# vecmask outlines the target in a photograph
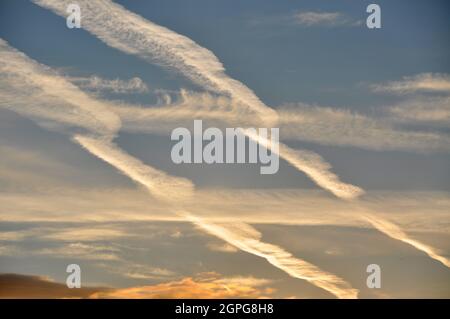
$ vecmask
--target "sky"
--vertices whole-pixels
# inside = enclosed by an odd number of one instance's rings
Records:
[[[381,9],[381,29],[368,29],[366,23],[368,1],[198,0],[103,1],[3,0],[0,7],[0,298],[29,297],[66,298],[450,298],[450,54],[448,6],[447,1],[376,1]],[[272,175],[260,175],[259,164],[175,164],[171,159],[171,131],[178,127],[191,128],[195,119],[202,119],[204,127],[275,127],[280,128],[279,171]],[[67,264],[80,264],[82,288],[69,290],[65,284]],[[66,27],[66,7],[73,2],[81,7],[81,29]],[[367,265],[381,266],[381,289],[367,287]]]

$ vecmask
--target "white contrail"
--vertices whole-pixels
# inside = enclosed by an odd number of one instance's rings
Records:
[[[227,76],[223,65],[212,52],[200,46],[190,39],[184,36],[149,21],[127,10],[120,5],[110,1],[98,0],[80,0],[76,2],[81,6],[82,18],[81,26],[96,36],[108,45],[124,52],[138,56],[145,60],[175,69],[196,83],[207,89],[218,93],[225,94],[239,101],[247,107],[260,115],[261,119],[271,121],[277,118],[276,112],[264,104],[250,89],[240,82]],[[67,17],[66,7],[74,1],[68,0],[33,0],[36,4],[50,9],[60,16]]]
[[[120,121],[114,121],[112,126],[106,126],[108,130],[99,130],[97,125],[85,127],[94,131],[89,135],[75,135],[73,139],[91,153],[113,166],[139,184],[145,187],[157,198],[175,207],[182,207],[184,201],[192,195],[194,187],[191,182],[185,179],[171,176],[146,164],[124,152],[112,142],[112,138],[120,126]],[[0,57],[7,57],[12,66],[2,62],[1,69],[7,71],[15,80],[32,81],[32,87],[36,87],[50,95],[52,94],[52,87],[56,85],[56,94],[65,104],[69,101],[79,108],[74,118],[79,121],[70,121],[68,124],[84,126],[82,114],[87,113],[101,123],[109,124],[111,119],[116,119],[115,114],[108,111],[106,107],[83,93],[79,89],[55,74],[43,72],[43,67],[17,51],[12,49],[4,42],[0,42]],[[273,265],[281,269],[294,277],[308,280],[315,285],[333,293],[339,297],[356,297],[356,290],[349,288],[339,288],[339,285],[349,286],[345,282],[333,275],[323,272],[317,267],[298,259],[276,246],[260,242],[254,247],[241,245],[241,249],[265,258]],[[66,117],[52,118],[46,109],[39,117],[67,122]],[[87,109],[77,104],[87,102],[94,104],[92,109]],[[27,115],[35,115],[35,110],[31,109],[23,113]],[[242,223],[235,231],[243,228]],[[1,104],[6,104],[3,98]],[[69,110],[64,110],[62,115]]]
[[[191,215],[183,215],[186,219],[201,227],[209,233],[226,241],[244,251],[264,258],[270,263],[293,277],[306,280],[316,286],[326,290],[340,298],[356,298],[358,291],[340,278],[332,274],[323,271],[319,268],[303,260],[296,258],[278,246],[262,242],[254,236],[246,237],[249,232],[258,233],[251,226],[243,223],[231,224],[227,227],[209,224],[198,218]],[[112,165],[138,183],[146,187],[152,195],[168,203],[176,203],[176,211],[184,206],[182,201],[188,199],[192,193],[192,185],[186,180],[170,176],[153,168],[126,154],[112,144],[104,141],[82,136],[76,136],[75,140],[93,154]]]
[[[176,196],[184,197],[186,189],[190,190],[192,185],[185,180],[181,181],[168,178],[168,175],[153,168],[146,168],[141,162],[118,149],[111,141],[121,124],[120,118],[113,112],[111,112],[108,104],[90,97],[66,80],[47,67],[36,62],[11,47],[4,41],[0,39],[0,65],[1,75],[0,106],[8,108],[35,119],[50,120],[72,126],[83,127],[96,135],[97,137],[77,135],[74,139],[95,155],[115,166],[125,173],[124,169],[132,167],[130,177],[154,191],[155,196],[165,197],[164,192],[158,191],[159,187],[163,185],[168,181],[168,185],[179,185],[183,191],[179,190]],[[423,251],[427,252],[429,256],[445,263],[449,263],[446,259],[436,254],[434,249],[409,238],[398,228],[384,227],[383,220],[379,220],[374,225],[392,237],[406,242]],[[338,187],[337,193],[341,192],[341,197],[347,198],[353,192],[359,193],[359,188],[344,189],[343,193]],[[304,159],[298,165],[304,165],[301,169],[305,169],[304,161],[309,161]],[[335,183],[332,176],[326,182]],[[314,170],[309,169],[310,176],[314,176]],[[291,162],[295,162],[297,157],[291,156]],[[152,181],[153,176],[158,182]]]
[[[428,152],[450,152],[450,135],[439,131],[406,130],[395,128],[392,122],[399,121],[403,123],[417,123],[430,121],[435,124],[440,123],[448,127],[446,120],[450,110],[450,98],[438,98],[415,101],[409,101],[395,105],[386,109],[388,116],[382,114],[378,117],[365,115],[347,110],[299,103],[281,106],[276,109],[279,115],[279,126],[285,140],[295,140],[311,142],[323,145],[344,146],[350,146],[372,150],[403,150],[423,153]],[[143,107],[122,104],[115,107],[114,111],[120,116],[123,122],[123,130],[135,132],[166,134],[174,127],[191,125],[193,119],[201,119],[206,120],[213,125],[220,126],[226,124],[235,127],[258,127],[259,123],[251,112],[246,112],[240,105],[230,98],[223,96],[216,96],[206,92],[189,92],[181,89],[174,100],[166,94],[167,103]]]
[[[361,216],[373,225],[377,229],[392,238],[404,242],[425,253],[430,257],[440,262],[447,267],[450,268],[450,260],[438,254],[434,248],[420,242],[409,237],[401,228],[385,219],[383,219],[372,214],[368,214]]]
[[[272,124],[278,122],[278,116],[277,112],[264,104],[250,89],[240,82],[226,75],[224,67],[215,55],[210,51],[200,46],[190,39],[184,36],[149,21],[127,10],[123,7],[110,1],[101,0],[77,1],[81,8],[82,13],[82,27],[110,46],[130,54],[136,55],[147,61],[161,64],[177,70],[205,88],[218,93],[227,95],[248,109],[256,113],[263,122]],[[317,184],[331,191],[336,195],[346,199],[356,197],[363,193],[358,187],[340,182],[337,176],[329,171],[329,166],[320,162],[316,165],[326,172],[319,177],[317,169],[312,169],[312,160],[321,158],[310,154],[306,157],[284,145],[278,155],[300,170],[306,169],[306,173],[316,182],[321,181]],[[71,0],[32,0],[37,4],[53,11],[60,16],[67,17],[66,9]],[[328,182],[324,179],[331,178]]]
[[[187,219],[213,235],[225,240],[243,251],[265,258],[271,264],[287,273],[293,277],[306,280],[317,286],[330,292],[340,298],[356,298],[358,291],[350,287],[350,285],[335,275],[323,271],[319,268],[305,261],[294,257],[289,253],[277,246],[262,242],[254,236],[245,237],[243,229],[247,235],[249,228],[254,235],[257,231],[245,223],[231,224],[227,227],[209,224],[198,218],[191,215],[184,215]],[[177,202],[176,207],[183,207],[182,200],[187,199],[192,193],[192,185],[188,181],[168,175],[155,169],[124,153],[113,145],[104,141],[82,136],[76,136],[75,140],[93,154],[112,165],[138,183],[146,187],[156,197],[169,203]]]
[[[241,83],[225,75],[223,66],[217,58],[209,51],[199,46],[191,40],[162,27],[145,20],[138,16],[129,12],[122,7],[111,2],[101,1],[91,2],[83,1],[82,5],[87,9],[83,11],[83,27],[95,34],[109,45],[131,54],[136,54],[146,59],[159,62],[179,70],[185,75],[206,88],[219,93],[224,93],[239,101],[253,111],[260,115],[262,119],[272,119],[277,117],[275,111],[265,106],[253,92]],[[334,174],[316,175],[316,168],[308,168],[307,164],[316,159],[310,155],[299,159],[298,152],[282,147],[280,152],[283,157],[296,167],[304,171],[321,186],[344,198],[351,198],[360,194],[361,190],[353,186],[340,183]],[[107,144],[103,144],[96,140],[78,136],[78,141],[96,151],[98,156],[105,146],[116,155],[125,155],[120,160],[113,157],[104,159],[117,165],[126,165],[130,159],[127,155]],[[58,90],[60,94],[67,94],[66,102],[74,97],[89,102],[87,98],[72,88],[66,90],[67,86],[62,86],[52,78],[41,76],[33,84],[40,82],[47,82],[47,87],[52,87],[53,93]],[[436,254],[426,246],[401,236],[402,232],[394,231],[388,227],[389,232],[385,231],[393,237],[407,242],[428,253],[432,258],[436,258]],[[47,1],[43,0],[36,3],[49,7],[65,17],[65,10],[70,1]],[[107,119],[107,131],[114,132],[120,127],[120,121],[110,114],[105,113],[98,118]],[[138,171],[142,163],[130,161]],[[373,226],[381,227],[379,221]],[[318,163],[324,170],[323,162]],[[81,107],[88,103],[80,103]],[[147,36],[142,39],[142,33]],[[67,121],[73,120],[68,116]],[[155,173],[150,171],[145,174]]]
[[[193,184],[189,180],[178,177],[174,177],[143,163],[139,160],[124,152],[111,142],[101,139],[78,135],[73,139],[91,153],[113,166],[136,182],[146,187],[155,197],[169,203],[173,202],[178,204],[182,201],[187,199],[192,195],[194,188]]]
[[[272,244],[266,243],[260,240],[261,234],[255,229],[248,224],[236,223],[211,223],[203,219],[187,214],[181,214],[199,227],[212,235],[218,237],[241,250],[266,259],[269,263],[293,277],[305,280],[331,293],[339,298],[357,298],[358,290],[353,288],[346,282],[340,278],[332,274],[322,270],[316,266],[301,259],[295,257],[280,247]]]
[[[108,108],[108,103],[92,98],[74,85],[48,67],[38,63],[12,47],[5,41],[0,38],[0,107],[6,108],[40,121],[52,121],[61,125],[86,129],[92,134],[113,137],[121,125],[120,117]]]
[[[353,199],[363,194],[364,190],[356,186],[349,184],[340,181],[338,176],[331,171],[331,166],[326,162],[316,153],[304,150],[295,150],[288,148],[285,144],[280,144],[280,153],[284,155],[284,159],[290,163],[295,167],[302,171],[320,186],[329,191],[338,197],[344,199]]]
[[[208,90],[227,95],[240,102],[242,106],[251,109],[266,119],[273,120],[278,118],[277,112],[267,106],[244,84],[226,75],[224,67],[214,53],[196,43],[187,37],[151,22],[127,10],[120,5],[107,0],[80,0],[75,3],[80,5],[82,13],[82,27],[96,36],[108,45],[129,54],[136,55],[145,60],[173,68]],[[420,83],[419,88],[425,88],[448,89],[448,76],[436,74],[422,74],[416,77],[406,79],[408,83]],[[32,0],[37,4],[48,9],[65,18],[67,14],[66,9],[73,1],[69,0]],[[438,136],[423,134],[411,137],[427,139],[438,147],[442,147],[449,140],[440,141]],[[395,131],[391,133],[400,143],[412,144],[405,135]],[[380,133],[379,129],[369,122],[362,125],[370,125],[372,129],[368,129],[363,132],[370,135]],[[345,143],[362,144],[367,137],[358,138],[353,136]],[[322,140],[324,131],[314,137],[304,133],[300,134],[314,140]],[[353,120],[341,133],[353,129]],[[378,144],[385,145],[376,141],[369,148],[381,148]],[[333,132],[326,135],[333,139]],[[389,143],[385,140],[386,145],[390,147]],[[415,146],[406,145],[407,148]]]
[[[119,117],[108,103],[93,98],[86,94],[77,87],[47,67],[38,63],[10,46],[4,41],[0,39],[0,70],[2,75],[0,79],[0,107],[4,107],[38,120],[53,121],[58,124],[87,129],[86,134],[75,134],[74,140],[96,156],[116,167],[134,180],[150,189],[159,198],[169,198],[176,201],[188,196],[194,190],[191,182],[185,179],[172,177],[165,173],[151,167],[147,166],[137,159],[125,153],[111,141],[120,128],[121,122]]]
[[[250,130],[243,130],[244,133],[250,138],[256,141],[261,145],[279,154],[284,154],[284,159],[303,172],[308,176],[318,185],[331,192],[338,197],[345,199],[350,199],[355,198],[365,192],[361,189],[352,185],[343,183],[339,180],[338,176],[330,171],[330,165],[323,160],[320,156],[312,152],[303,150],[293,150],[279,142],[277,147],[274,147],[268,139],[256,134]]]

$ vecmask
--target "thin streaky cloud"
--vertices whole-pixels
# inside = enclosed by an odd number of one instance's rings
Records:
[[[424,123],[431,123],[441,126],[448,126],[450,101],[445,97],[433,97],[405,101],[385,108],[381,108],[377,114],[370,116],[346,109],[338,109],[326,106],[312,105],[301,103],[293,103],[279,106],[277,109],[282,140],[295,140],[311,142],[323,145],[348,146],[371,150],[400,150],[423,153],[436,152],[450,152],[450,136],[442,131],[425,131],[418,129],[403,129],[395,126],[400,122],[405,124]],[[136,133],[169,134],[172,129],[181,125],[185,127],[192,125],[192,120],[200,118],[207,120],[210,125],[218,127],[229,125],[236,127],[254,127],[258,125],[251,113],[243,112],[237,103],[231,99],[221,96],[215,96],[205,92],[201,93],[182,90],[175,97],[168,99],[168,103],[150,106],[122,105],[112,106],[123,122],[122,130]]]
[[[407,76],[398,81],[391,81],[386,83],[374,84],[369,87],[375,92],[380,92],[398,94],[402,94],[422,92],[450,93],[450,74],[434,73],[422,73],[412,76]]]
[[[348,17],[344,14],[340,12],[319,12],[307,11],[305,12],[298,12],[294,14],[292,18],[295,24],[309,27],[318,26],[326,26],[330,27],[337,26],[358,26],[362,24],[362,21],[358,20],[353,20]]]
[[[91,97],[47,67],[37,63],[18,51],[10,47],[5,41],[0,40],[0,69],[3,75],[0,79],[7,85],[1,86],[0,99],[0,106],[17,111],[22,114],[36,116],[40,119],[49,119],[71,125],[88,128],[90,135],[75,135],[73,139],[95,155],[120,168],[127,167],[129,171],[129,176],[153,190],[155,194],[161,194],[161,196],[168,196],[160,181],[164,181],[164,185],[173,186],[181,196],[183,189],[189,192],[193,187],[190,181],[180,178],[176,179],[169,176],[163,172],[144,165],[138,160],[130,156],[115,146],[111,141],[113,137],[120,128],[121,124],[120,118],[104,102]],[[27,92],[35,90],[42,91],[46,94],[39,94],[44,98],[43,102],[53,102],[47,109],[41,105],[37,106],[27,99],[24,101],[20,95],[13,101],[13,94],[17,92],[19,83],[25,83],[32,89]],[[52,106],[61,111],[58,115],[54,116]],[[71,107],[61,108],[59,103],[62,99],[63,105],[69,104]],[[54,95],[58,95],[58,100],[53,100]],[[77,111],[73,112],[74,107]]]
[[[147,264],[145,265],[134,262],[129,261],[125,259],[121,259],[114,263],[99,263],[98,266],[103,269],[110,273],[121,276],[126,278],[147,280],[150,279],[165,279],[178,277],[179,275],[175,272],[165,268],[155,267]]]
[[[185,277],[180,279],[153,285],[131,287],[101,291],[90,296],[92,298],[171,298],[179,299],[186,298],[216,298],[220,299],[229,298],[266,298],[272,295],[275,290],[267,285],[273,283],[269,280],[261,278],[236,276],[238,277],[225,277],[213,272],[201,273],[193,277]]]
[[[364,195],[364,202],[344,201],[328,195],[325,191],[313,190],[278,189],[256,190],[231,190],[227,189],[207,190],[198,189],[185,205],[186,210],[194,212],[196,216],[215,222],[229,222],[237,220],[254,225],[258,224],[289,225],[330,225],[346,227],[366,228],[373,227],[358,216],[370,213],[393,222],[408,232],[421,232],[450,234],[450,226],[448,222],[450,207],[449,193],[435,192],[369,192]],[[5,222],[19,222],[24,219],[34,223],[47,222],[74,222],[87,223],[134,222],[184,222],[183,218],[170,213],[167,204],[148,196],[147,189],[109,188],[103,190],[95,189],[75,188],[71,187],[42,189],[32,189],[25,193],[12,190],[0,194],[1,219]],[[36,232],[12,231],[0,232],[0,238],[6,241],[16,241],[48,235],[50,231],[47,227]],[[244,200],[247,205],[241,205]]]
[[[44,77],[42,82],[37,81],[33,84],[50,92],[56,87],[58,92],[63,97],[65,102],[75,103],[73,101],[78,101],[87,108],[88,112],[96,121],[101,120],[110,122],[109,118],[118,119],[116,124],[111,130],[107,139],[110,140],[121,126],[120,118],[114,112],[103,103],[88,96],[80,91],[77,87],[66,81],[58,81],[62,78],[55,75]],[[330,167],[320,162],[316,164],[322,168],[319,170],[314,170],[313,175],[311,169],[311,165],[301,165],[306,161],[300,157],[301,154],[284,145],[278,154],[302,172],[302,167],[308,171],[308,176],[315,176],[314,181],[316,182],[321,181],[317,184],[323,187],[324,185],[336,195],[345,198],[353,197],[353,195],[357,196],[362,192],[345,193],[344,189],[353,190],[357,190],[356,186],[344,186],[346,184],[339,181],[336,175],[330,172]],[[28,60],[24,54],[20,55],[22,61],[20,63],[25,65],[30,64],[35,68],[36,62]],[[52,112],[45,112],[46,109],[38,108],[39,114],[49,117],[53,117]],[[73,124],[77,120],[84,120],[76,113],[69,123]],[[87,105],[98,105],[99,111],[87,107]],[[100,148],[99,139],[92,142],[97,144],[97,149]],[[10,108],[9,100],[14,98],[10,96],[5,104]],[[33,108],[23,111],[30,113],[37,109]],[[67,114],[62,112],[61,116],[66,121]],[[19,68],[13,68],[14,71],[21,72],[21,64]],[[17,51],[9,49],[17,56],[19,54]],[[321,158],[319,156],[315,156],[317,160]],[[50,81],[50,86],[45,86]],[[334,192],[333,186],[337,186]],[[22,106],[22,101],[18,104]],[[313,158],[309,155],[309,160]],[[331,178],[328,182],[325,180]],[[33,72],[31,69],[28,73]]]
[[[185,298],[215,298],[219,299],[230,298],[268,298],[276,291],[268,285],[273,282],[267,279],[248,276],[245,277],[241,276],[227,277],[214,272],[208,273],[199,273],[192,277],[185,277],[174,280],[151,285],[141,286],[135,286],[123,288],[114,288],[89,286],[76,289],[69,289],[65,283],[54,282],[50,277],[16,274],[12,273],[0,274],[0,298],[109,298],[172,298],[176,299]]]
[[[34,250],[33,255],[50,257],[55,258],[73,258],[85,260],[108,261],[116,261],[121,260],[117,253],[118,249],[115,248],[97,244],[95,245],[91,245],[79,242],[75,242],[62,246],[50,248],[46,248]]]
[[[121,125],[120,118],[108,108],[107,103],[94,99],[48,67],[38,63],[12,47],[5,41],[0,38],[0,106],[39,121],[52,121],[62,125],[67,126],[87,129],[90,133],[112,138],[117,132]]]
[[[82,136],[78,135],[75,139],[80,139],[81,143],[85,142],[85,148],[87,144],[95,154],[100,155],[100,157],[104,159],[111,164],[120,169],[118,170],[124,171],[129,163],[133,166],[137,166],[136,170],[132,170],[131,176],[136,182],[142,183],[143,181],[140,175],[141,162],[135,162],[136,159],[129,157],[125,154],[121,154],[121,151],[114,148],[114,146],[106,143],[110,140],[100,139],[94,139],[90,137],[86,136]],[[162,174],[162,180],[164,181],[165,176]],[[119,155],[119,158],[113,158],[117,155]],[[101,152],[107,150],[106,154]],[[143,184],[147,187],[150,186]],[[110,135],[108,138],[111,139]],[[106,148],[103,147],[106,145]],[[112,154],[112,157],[109,156]]]
[[[322,270],[318,267],[304,260],[297,258],[282,248],[278,246],[261,241],[261,234],[255,229],[248,224],[236,223],[225,223],[215,224],[191,215],[185,214],[186,218],[205,231],[246,252],[264,258],[271,264],[295,278],[306,280],[312,284],[329,292],[339,298],[357,298],[358,290],[353,288],[346,282],[337,276]]]
[[[244,130],[245,134],[251,139],[257,142],[262,146],[269,149],[273,152],[280,154],[284,154],[284,159],[301,171],[302,171],[318,185],[324,189],[328,190],[336,196],[343,199],[350,199],[355,198],[363,194],[364,192],[361,188],[348,184],[344,183],[339,180],[338,176],[331,172],[331,166],[327,163],[317,154],[309,151],[301,150],[293,150],[280,142],[275,148],[268,139],[258,135],[256,135],[249,130]]]
[[[240,82],[227,76],[223,65],[212,52],[200,46],[190,39],[184,36],[149,21],[127,10],[123,7],[110,1],[97,0],[95,1],[77,1],[83,13],[83,28],[90,32],[108,45],[129,54],[136,55],[143,59],[152,63],[158,63],[178,71],[196,83],[207,89],[218,93],[227,95],[239,101],[260,116],[262,120],[273,122],[276,117],[276,112],[267,106],[246,86]],[[60,1],[50,0],[34,0],[33,2],[43,7],[50,9],[57,14],[65,18],[67,5],[71,4],[71,0]]]
[[[234,253],[239,251],[237,248],[227,243],[224,244],[210,243],[206,247],[212,251],[230,253]]]
[[[387,109],[388,113],[394,121],[402,123],[424,124],[428,124],[434,127],[450,127],[450,97],[417,97],[400,103]]]
[[[224,67],[215,55],[210,51],[200,46],[188,38],[151,22],[127,10],[123,7],[108,1],[80,1],[79,4],[83,13],[83,27],[108,45],[130,54],[136,55],[152,63],[158,62],[177,70],[205,88],[229,96],[260,116],[261,120],[271,123],[276,123],[278,119],[277,112],[264,104],[250,89],[240,82],[227,76]],[[70,1],[34,0],[35,3],[49,9],[62,16],[66,15],[66,8]],[[298,169],[303,166],[297,164],[302,160],[297,158],[295,151],[291,151],[287,146],[278,154]],[[352,195],[344,194],[344,198],[352,197]],[[338,196],[342,191],[332,192]],[[334,181],[328,184],[334,184]]]
[[[151,194],[164,201],[170,202],[175,196],[185,199],[186,188],[184,180],[166,175],[128,155],[122,152],[113,146],[86,137],[78,136],[74,138],[90,152],[112,165],[135,181],[148,189]],[[341,298],[356,298],[357,294],[356,290],[349,288],[347,283],[335,276],[321,271],[316,266],[294,258],[282,249],[276,246],[262,242],[256,246],[250,246],[246,243],[239,244],[239,239],[227,241],[245,252],[251,253],[264,258],[276,267],[297,278],[307,280],[315,285],[332,293]],[[183,213],[182,215],[195,224],[201,226],[211,234],[225,240],[223,232],[212,232],[209,225],[205,223],[200,223],[201,219]],[[248,232],[249,228],[251,233],[258,233],[251,226],[244,224],[240,224],[234,228],[229,226],[228,232],[235,232],[242,233],[242,229]],[[176,206],[178,206],[177,210],[183,206],[183,202],[177,201]],[[187,186],[188,195],[191,195],[191,189]],[[155,180],[159,181],[155,186]]]
[[[134,77],[130,79],[126,80],[121,79],[117,78],[113,79],[107,79],[94,75],[87,77],[70,77],[67,79],[74,83],[81,88],[90,90],[103,92],[124,93],[128,94],[135,93],[146,93],[150,91],[149,87],[147,85],[143,80],[138,77]]]
[[[109,130],[107,135],[98,137],[91,136],[75,135],[73,139],[91,153],[115,167],[136,182],[147,188],[151,194],[169,204],[174,198],[178,198],[176,205],[180,205],[180,199],[184,200],[192,194],[193,186],[191,182],[184,179],[170,176],[163,172],[144,164],[137,159],[127,154],[111,142],[113,135],[117,132]],[[1,44],[6,48],[2,48],[1,53],[5,52],[12,56],[19,55],[16,51],[9,49],[6,44],[2,42]],[[47,80],[39,86],[50,89],[44,85],[49,82],[53,85],[56,77],[49,76]],[[102,108],[100,114],[96,114],[94,109],[90,111],[95,118],[101,118],[105,112]],[[19,65],[30,64],[25,55],[21,54],[20,57],[25,61],[20,61]],[[58,90],[67,93],[66,87],[67,83],[63,83]],[[77,90],[69,90],[70,94]],[[79,93],[74,95],[79,98]]]
[[[242,250],[264,258],[276,267],[297,278],[304,279],[334,294],[340,298],[353,298],[357,297],[357,291],[348,287],[342,288],[342,284],[349,285],[333,275],[322,272],[315,266],[298,259],[293,259],[292,255],[277,246],[261,242],[255,243],[255,239],[260,236],[257,231],[247,224],[243,223],[230,223],[227,227],[214,225],[192,215],[184,213],[181,215],[208,232],[224,240]],[[146,166],[130,156],[124,154],[113,147],[105,147],[104,141],[100,142],[87,138],[77,136],[75,139],[89,151],[117,168],[138,183],[143,185],[163,200],[167,200],[167,196],[158,192],[162,189],[172,194],[176,192],[177,188],[173,189],[173,182],[168,188],[164,181],[177,179],[164,175],[159,175],[160,188],[154,188],[154,182],[148,177],[157,176],[157,170]],[[374,227],[387,234],[392,238],[406,242],[418,249],[425,252],[432,258],[440,261],[448,267],[448,260],[438,255],[431,247],[411,239],[398,227],[381,218],[366,218]],[[179,189],[183,194],[183,189]]]
[[[113,141],[115,135],[121,127],[121,119],[107,103],[93,99],[77,88],[64,82],[58,83],[59,77],[50,75],[39,66],[32,63],[25,68],[33,73],[35,65],[38,70],[37,75],[29,81],[28,74],[23,73],[20,65],[23,61],[17,59],[11,63],[7,62],[1,65],[2,71],[6,71],[7,78],[16,77],[4,87],[13,90],[3,92],[1,105],[11,109],[23,107],[19,112],[31,117],[58,122],[64,125],[78,126],[89,131],[75,134],[72,139],[91,153],[108,163],[133,180],[147,189],[158,199],[168,204],[173,200],[174,194],[183,200],[179,202],[187,206],[192,199],[193,186],[190,181],[172,176],[147,165],[123,151]],[[241,83],[226,76],[224,67],[213,53],[199,46],[191,40],[162,27],[153,24],[111,2],[101,1],[92,2],[84,1],[87,12],[88,29],[106,43],[125,52],[138,55],[149,61],[155,61],[178,71],[206,89],[224,95],[237,102],[239,109],[250,110],[269,123],[279,123],[279,114],[262,103],[252,91]],[[234,241],[236,247],[267,259],[271,264],[298,278],[306,276],[312,283],[341,297],[353,296],[354,291],[345,282],[331,274],[325,274],[315,266],[302,263],[297,267],[292,264],[294,257],[282,248],[261,241],[261,234],[246,223],[238,223],[212,224],[208,221],[192,216],[199,226],[220,238]],[[363,190],[355,186],[342,183],[336,174],[330,172],[330,166],[314,153],[303,154],[282,144],[280,148],[280,155],[297,168],[305,172],[319,185],[341,198],[352,199],[362,194]],[[374,226],[394,238],[410,244],[447,265],[448,261],[437,253],[433,248],[411,239],[397,226],[377,217],[368,221]],[[66,1],[61,7],[56,1],[36,0],[36,2],[50,6],[62,16],[66,17]],[[44,92],[35,104],[24,88],[40,89],[39,95]],[[93,111],[81,106],[85,104],[94,103]],[[95,25],[105,17],[107,21],[100,26]],[[415,91],[430,91],[428,85],[424,90],[423,86]],[[52,108],[44,108],[49,100]],[[20,94],[18,98],[14,95],[14,90]],[[7,50],[3,58],[9,58]],[[260,145],[266,145],[265,141],[260,141]],[[432,92],[442,92],[441,88]],[[89,121],[83,124],[86,117]],[[56,93],[52,91],[56,86]]]
[[[362,216],[369,222],[377,229],[392,238],[406,243],[423,252],[427,254],[431,258],[438,261],[450,269],[450,260],[445,257],[440,255],[434,248],[420,242],[409,237],[401,228],[385,219],[380,218],[370,214]]]
[[[157,169],[143,163],[136,158],[127,154],[111,142],[86,136],[77,135],[73,139],[88,151],[104,161],[115,167],[136,182],[144,186],[154,195],[158,198],[169,202],[173,200],[177,202],[185,199],[191,196],[194,188],[193,184],[187,179],[171,176]]]
[[[222,127],[226,125],[234,127],[257,127],[258,123],[252,113],[244,111],[235,101],[228,97],[222,96],[218,96],[205,92],[191,92],[183,89],[170,96],[165,94],[161,99],[162,101],[156,105],[148,105],[144,106],[134,105],[111,105],[115,113],[119,115],[122,120],[122,129],[125,131],[139,133],[162,134],[167,135],[176,127],[190,127],[194,119],[201,119],[217,127]]]
[[[349,146],[372,150],[401,150],[420,153],[439,152],[450,152],[450,135],[444,132],[408,128],[404,129],[398,127],[398,122],[409,124],[431,121],[444,125],[448,110],[448,98],[436,98],[431,100],[423,100],[407,101],[388,107],[380,109],[377,116],[369,116],[345,109],[337,109],[325,106],[319,106],[300,103],[284,105],[279,108],[280,122],[284,138],[288,140],[301,140],[324,145],[343,146]],[[430,113],[426,110],[430,105]],[[422,117],[423,112],[428,114]]]
[[[259,99],[251,90],[241,83],[227,76],[224,72],[224,67],[212,52],[198,45],[190,39],[142,18],[119,5],[106,1],[80,2],[83,12],[83,27],[109,45],[130,54],[135,54],[146,60],[163,62],[176,69],[204,87],[211,90],[211,83],[217,93],[227,93],[234,99],[245,105],[258,114],[263,115],[263,120],[279,118],[276,112],[262,103]],[[279,155],[300,170],[304,167],[308,168],[308,176],[317,176],[317,171],[312,175],[309,167],[300,164],[305,162],[303,158],[298,158],[298,153],[284,146]],[[71,1],[36,0],[35,3],[50,9],[60,15],[65,15],[67,4]],[[354,191],[358,188],[354,186],[345,186],[332,193],[338,196],[349,197],[358,196],[361,192]],[[336,179],[336,175],[329,173],[313,180],[317,182],[332,177]],[[329,182],[321,182],[318,186],[326,185],[329,191],[336,183],[335,179]],[[99,21],[96,17],[101,14],[103,18]],[[345,189],[352,190],[351,195]],[[318,163],[323,169],[325,166]]]
[[[158,198],[169,203],[175,198],[182,199],[188,198],[192,194],[193,186],[190,181],[180,178],[173,177],[163,172],[144,164],[137,159],[127,154],[111,142],[113,132],[108,132],[109,134],[105,137],[101,136],[97,137],[81,135],[75,135],[73,139],[87,150],[96,156],[115,167],[136,182],[144,186],[154,195]],[[92,111],[94,117],[103,115],[103,113],[98,114]],[[287,265],[284,265],[283,268],[286,272]],[[64,87],[60,88],[63,92]]]

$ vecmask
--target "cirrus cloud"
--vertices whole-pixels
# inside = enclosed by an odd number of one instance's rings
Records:
[[[412,76],[404,76],[401,80],[371,85],[371,89],[375,92],[381,92],[397,94],[403,94],[421,92],[435,92],[450,93],[450,75],[446,74],[436,73],[422,73]]]
[[[299,12],[294,14],[293,19],[295,24],[309,27],[316,26],[326,26],[330,27],[337,26],[358,26],[362,24],[362,20],[354,20],[348,17],[344,14],[339,12],[319,12],[308,11],[304,12]]]

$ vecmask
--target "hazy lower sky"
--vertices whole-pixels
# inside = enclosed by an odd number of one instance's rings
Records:
[[[3,0],[0,9],[0,297],[48,297],[227,298],[262,297],[291,298],[450,298],[450,287],[450,29],[448,1],[380,1],[382,29],[368,29],[366,7],[374,1],[200,0],[101,1]],[[191,128],[195,119],[201,119],[206,127],[280,127],[280,169],[275,175],[260,175],[260,164],[174,164],[171,159],[171,131],[177,127]],[[80,264],[82,289],[68,289],[65,285],[68,264]],[[67,5],[77,3],[81,10],[81,29],[66,27]],[[372,263],[381,267],[381,289],[368,289],[366,267]]]

